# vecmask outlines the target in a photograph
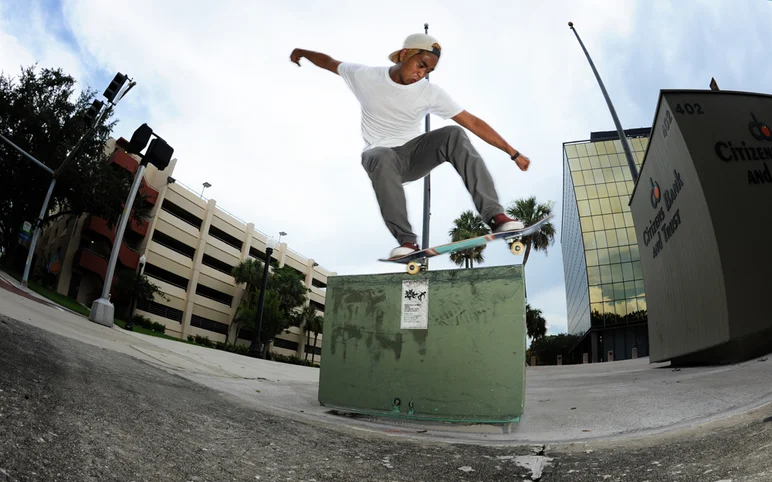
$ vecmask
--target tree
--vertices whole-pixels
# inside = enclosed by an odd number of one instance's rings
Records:
[[[269,289],[266,292],[264,300],[263,313],[259,338],[261,343],[262,349],[261,355],[264,359],[267,352],[269,343],[274,339],[276,335],[286,328],[286,320],[281,312],[279,295],[274,291]],[[234,322],[238,322],[240,328],[249,329],[254,333],[256,329],[259,316],[258,305],[260,299],[256,296],[251,297],[245,297],[240,304],[235,317]]]
[[[234,345],[238,340],[238,336],[241,328],[253,318],[257,303],[252,303],[253,297],[256,300],[262,282],[263,274],[263,262],[253,259],[247,259],[234,267],[231,273],[237,284],[244,284],[244,294],[233,320],[231,324],[234,331]],[[229,336],[231,330],[227,330],[225,344],[227,346]]]
[[[74,89],[75,79],[58,69],[41,69],[31,66],[23,69],[17,80],[0,74],[0,133],[54,171],[59,167],[69,151],[88,130],[84,115],[94,99],[97,92],[89,89],[76,95]],[[79,215],[87,212],[105,219],[111,228],[117,223],[133,179],[130,173],[122,169],[116,169],[106,162],[109,154],[105,150],[105,144],[115,124],[109,111],[90,134],[84,138],[75,154],[59,174],[43,223],[68,215]],[[27,252],[19,253],[18,234],[23,222],[35,223],[51,180],[51,175],[32,163],[7,143],[0,141],[0,243],[5,254],[5,265],[10,266],[22,264]],[[134,222],[147,214],[144,195],[138,193],[134,206]]]
[[[311,361],[312,365],[314,361],[315,351],[317,344],[318,335],[323,332],[323,317],[317,316],[314,320],[312,327],[315,334],[313,348]]]
[[[306,296],[310,289],[306,287],[298,272],[292,268],[286,265],[279,268],[275,268],[270,276],[268,284],[268,289],[273,291],[279,296],[279,306],[282,313],[287,322],[287,326],[290,326],[295,316],[295,310],[305,303]]]
[[[314,345],[315,348],[318,335],[322,328],[322,317],[317,314],[317,309],[310,305],[304,307],[297,315],[297,326],[300,326],[302,331],[306,334],[307,339],[306,342],[306,346],[310,345],[310,334],[312,330],[315,334]],[[308,353],[306,350],[305,355],[305,359],[308,360]],[[312,364],[313,362],[313,358],[315,353],[312,352]]]
[[[569,364],[572,360],[570,351],[579,340],[581,336],[562,333],[557,335],[544,336],[533,342],[530,351],[530,356],[536,356],[538,361],[543,365],[557,365],[557,355],[562,355],[564,364]]]
[[[528,198],[516,200],[507,210],[507,214],[521,221],[527,226],[534,224],[546,216],[552,214],[553,202],[543,203],[537,203],[536,198],[532,196]],[[541,226],[539,230],[531,235],[522,237],[522,241],[526,247],[523,262],[524,267],[527,262],[531,249],[547,252],[547,248],[554,243],[554,239],[556,230],[554,226],[550,221]]]
[[[264,299],[263,316],[260,332],[260,340],[265,352],[267,345],[281,332],[296,322],[297,318],[296,310],[305,303],[305,297],[309,290],[303,283],[297,272],[288,266],[274,269],[269,275],[268,286]],[[236,266],[232,273],[237,283],[245,283],[245,292],[232,323],[236,325],[234,340],[238,340],[238,334],[241,328],[256,329],[257,322],[259,315],[258,306],[260,290],[262,286],[264,269],[264,264],[261,260],[249,259]]]
[[[147,276],[143,274],[138,276],[136,271],[128,269],[122,269],[115,272],[116,283],[112,291],[115,299],[121,301],[124,306],[125,319],[128,323],[132,316],[132,301],[136,304],[143,302],[150,302],[154,300],[154,295],[158,294],[168,301],[163,291],[156,285],[150,281]]]
[[[475,214],[470,210],[466,210],[460,216],[453,221],[454,227],[448,232],[451,237],[451,241],[455,242],[480,236],[491,233],[490,228],[485,224],[480,216]],[[466,268],[472,268],[475,262],[481,263],[485,261],[482,253],[486,246],[484,245],[477,247],[455,252],[450,255],[450,260],[459,266],[463,266]]]
[[[527,336],[532,339],[532,344],[541,338],[545,336],[547,332],[546,321],[542,315],[542,311],[539,309],[533,309],[530,304],[526,303],[526,320]]]

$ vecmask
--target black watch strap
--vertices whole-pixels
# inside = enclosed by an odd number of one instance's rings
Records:
[[[511,157],[511,160],[515,160],[520,156],[520,152],[516,152],[516,154]]]

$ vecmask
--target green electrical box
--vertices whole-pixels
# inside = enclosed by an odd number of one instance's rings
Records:
[[[335,276],[328,279],[318,400],[323,406],[345,412],[427,421],[478,423],[517,423],[524,410],[525,376],[526,323],[523,266],[508,266],[428,271],[414,275],[393,273],[372,275]]]

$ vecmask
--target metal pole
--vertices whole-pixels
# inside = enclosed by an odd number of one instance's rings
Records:
[[[131,187],[128,198],[120,218],[119,224],[112,247],[111,254],[104,281],[101,297],[93,302],[92,309],[89,319],[106,326],[112,326],[113,322],[113,306],[109,299],[109,293],[111,288],[113,276],[123,237],[128,220],[130,218],[133,205],[146,166],[146,162],[144,159],[140,164]],[[98,309],[99,305],[103,305],[102,309]]]
[[[37,239],[42,228],[43,220],[49,204],[51,195],[57,178],[65,164],[72,158],[82,142],[96,127],[109,108],[102,110],[99,117],[91,128],[80,138],[76,144],[70,151],[62,163],[55,171],[51,171],[48,167],[43,165],[33,157],[22,150],[18,148],[17,149],[31,159],[42,166],[52,174],[53,178],[50,184],[48,192],[46,196],[37,222],[34,231],[27,258],[25,264],[24,272],[21,283],[24,287],[28,286],[28,278],[31,267],[32,258],[35,251]]]
[[[423,219],[422,244],[422,249],[426,249],[429,247],[430,231],[430,216],[431,194],[431,179],[430,174],[427,174],[424,179]],[[430,116],[428,113],[425,118],[425,132],[429,133],[430,127]],[[425,34],[428,34],[428,23],[424,23]],[[427,269],[429,263],[428,258],[424,258],[424,262]],[[425,79],[429,80],[429,74]]]
[[[94,131],[95,131],[102,119],[111,108],[109,106],[102,110],[102,111],[91,127],[89,129],[78,141],[75,146],[71,149],[62,163],[56,170],[53,174],[55,177],[59,175],[64,167],[72,158],[74,154],[80,146],[83,140],[90,135]]]
[[[605,99],[614,122],[627,159],[630,171],[634,182],[636,182],[638,177],[638,172],[628,141],[609,96],[594,64],[590,56],[573,25],[573,21],[568,23],[570,28],[574,33],[581,46],[592,69],[598,82]]]
[[[34,230],[33,235],[28,252],[21,284],[26,287],[28,283],[29,274],[32,260],[44,217],[47,211],[47,207],[56,183],[56,178],[54,177],[51,181]]]
[[[38,166],[44,170],[49,174],[53,175],[54,171],[44,164],[32,156],[22,149],[17,146],[11,141],[5,137],[0,133],[0,138],[10,145]]]
[[[118,230],[116,232],[109,263],[102,292],[102,298],[107,299],[109,294],[116,264],[126,226],[131,215],[131,212],[136,195],[143,176],[146,165],[145,160],[140,164],[131,188],[119,222]]]
[[[263,316],[264,300],[267,288],[269,275],[269,269],[273,248],[266,247],[266,260],[264,264],[263,282],[258,301],[258,318],[253,336],[253,340],[249,350],[250,355],[253,356],[261,357],[262,353],[260,347],[260,334]]]

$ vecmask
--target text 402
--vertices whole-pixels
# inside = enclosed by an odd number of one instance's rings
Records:
[[[704,113],[700,104],[696,103],[690,104],[692,103],[686,103],[682,106],[681,104],[677,104],[675,111],[680,114],[702,114]]]

